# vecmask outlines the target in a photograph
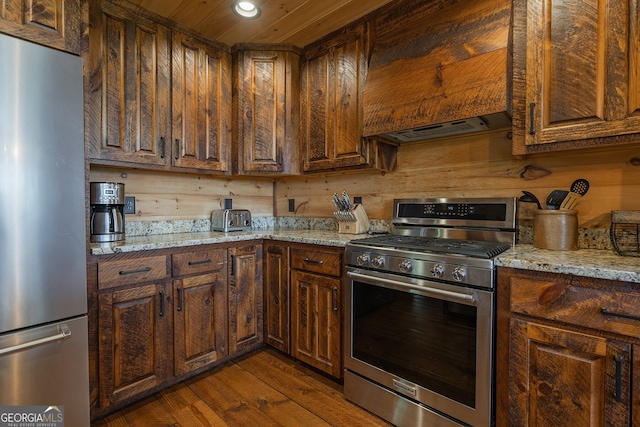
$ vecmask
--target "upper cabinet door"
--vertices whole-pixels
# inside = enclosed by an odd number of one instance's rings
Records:
[[[578,2],[565,0],[515,0],[514,5],[514,101],[513,109],[514,141],[514,154],[614,143],[632,142],[640,131],[640,33],[640,23],[637,0],[582,0]]]
[[[87,0],[0,0],[0,32],[47,46],[73,53],[80,54],[82,47],[81,39],[84,26],[88,19],[86,12]]]
[[[88,103],[87,156],[97,163],[132,163],[146,165],[165,166],[169,155],[169,111],[170,89],[169,36],[167,28],[154,22],[135,15],[131,12],[108,3],[103,3],[103,10],[93,9],[91,15],[90,48],[89,65],[90,69]]]
[[[211,172],[230,173],[230,152],[232,132],[231,54],[223,49],[174,31],[172,41],[172,163],[174,167],[186,168]]]
[[[254,49],[246,50],[244,45],[235,52],[235,96],[236,106],[234,156],[237,160],[237,169],[233,173],[244,174],[298,174],[300,170],[299,163],[299,54],[292,50],[284,50],[288,46],[282,45],[273,49],[257,50],[262,45],[257,45]]]
[[[301,136],[303,155],[303,168],[304,172],[327,170],[366,165],[369,159],[362,138],[362,94],[366,73],[365,26],[359,26],[356,31],[321,45],[306,52],[306,61],[303,65],[301,99]]]

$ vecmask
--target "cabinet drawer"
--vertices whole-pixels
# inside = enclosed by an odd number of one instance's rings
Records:
[[[224,267],[226,256],[226,250],[222,249],[211,249],[213,250],[195,251],[177,254],[172,254],[173,276],[181,276],[193,274],[210,272],[220,270]]]
[[[291,248],[291,268],[301,270],[339,277],[342,273],[342,264],[343,254],[341,250],[330,250],[311,248],[307,249],[299,248]]]
[[[166,256],[154,256],[150,257],[135,258],[123,260],[109,261],[98,262],[98,288],[102,289],[144,282],[164,280],[167,276]]]
[[[510,307],[513,312],[590,328],[635,337],[640,337],[640,294],[618,290],[614,288],[607,289],[573,284],[571,278],[546,281],[528,279],[520,277],[512,277],[509,282],[510,290]]]

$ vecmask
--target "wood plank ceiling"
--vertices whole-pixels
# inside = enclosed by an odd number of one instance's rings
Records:
[[[237,43],[288,43],[302,47],[388,3],[393,0],[256,0],[255,2],[262,10],[261,16],[253,20],[246,20],[238,17],[231,10],[232,0],[128,0],[136,5],[190,28],[210,38],[231,46]]]

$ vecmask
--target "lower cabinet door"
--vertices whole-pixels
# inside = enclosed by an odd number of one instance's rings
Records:
[[[266,343],[284,352],[289,353],[289,275],[289,248],[287,244],[267,243],[264,247],[264,260],[263,265],[265,301],[264,312],[264,339]]]
[[[228,283],[229,293],[228,297],[229,323],[229,354],[232,355],[243,352],[258,346],[263,342],[263,316],[262,248],[262,244],[250,244],[229,248],[228,253],[229,276]]]
[[[167,306],[166,284],[150,284],[99,295],[98,299],[99,311],[99,328],[101,332],[99,340],[99,364],[100,406],[106,407],[126,400],[163,383],[169,377],[172,346],[170,334],[171,328],[171,312]]]
[[[342,371],[341,338],[341,320],[342,282],[339,278],[318,275],[292,269],[291,274],[291,355],[300,360],[335,377],[340,378]]]
[[[510,370],[509,374],[510,414],[510,426],[542,426],[567,427],[628,426],[630,421],[631,344],[516,319],[511,319]]]
[[[226,303],[227,299],[226,282],[226,271],[221,270],[217,272],[195,276],[173,281],[174,299],[174,372],[175,376],[187,373],[206,365],[213,363],[227,354],[227,316]]]

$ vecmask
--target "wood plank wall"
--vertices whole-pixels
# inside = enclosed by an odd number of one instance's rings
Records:
[[[92,166],[90,172],[90,181],[109,181],[125,183],[125,195],[136,197],[136,215],[127,215],[127,221],[144,221],[208,219],[212,210],[224,208],[224,198],[232,198],[233,208],[251,210],[253,216],[258,217],[273,216],[274,209],[273,202],[274,186],[273,179],[267,178],[262,179],[238,177],[219,177],[208,175],[163,172],[134,169],[122,169],[96,166]]]
[[[251,209],[254,216],[331,217],[334,209],[331,203],[331,195],[346,189],[352,196],[361,196],[368,216],[372,219],[390,219],[393,199],[403,197],[520,197],[522,190],[530,190],[543,201],[552,189],[568,189],[576,178],[587,178],[592,187],[577,206],[580,226],[587,228],[609,228],[611,210],[640,210],[640,144],[606,148],[585,149],[567,152],[532,155],[524,159],[512,156],[508,129],[484,133],[450,138],[445,140],[403,144],[398,151],[398,171],[389,173],[350,172],[319,174],[272,179],[244,178],[219,178],[201,175],[150,172],[139,170],[120,170],[93,167],[91,173],[91,181],[113,180],[126,183],[126,193],[136,196],[138,215],[130,220],[183,219],[208,218],[211,210],[221,207],[223,197],[234,198],[234,207]],[[288,199],[295,199],[296,212],[288,213]],[[122,172],[127,173],[128,179],[119,178]]]

